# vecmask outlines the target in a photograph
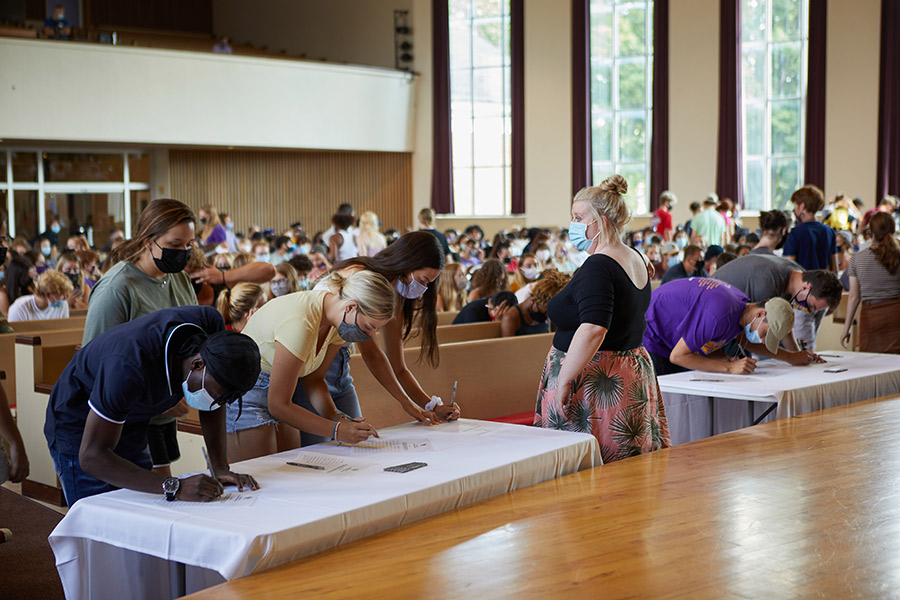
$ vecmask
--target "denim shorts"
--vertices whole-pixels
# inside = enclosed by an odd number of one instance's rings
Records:
[[[271,425],[280,422],[269,413],[267,400],[270,375],[261,370],[257,380],[252,389],[243,396],[240,400],[241,405],[240,416],[239,411],[238,401],[226,405],[226,432],[232,433],[265,425]]]
[[[265,425],[271,425],[279,422],[268,410],[267,400],[270,374],[260,372],[259,378],[251,391],[243,396],[241,413],[239,419],[237,401],[226,406],[226,425],[228,434]],[[326,375],[326,381],[329,392],[338,410],[351,417],[360,417],[361,413],[355,389],[352,384],[353,380],[349,373],[349,352],[346,347],[342,347],[330,366]],[[301,380],[298,380],[292,399],[293,403],[314,413],[318,414],[312,406],[307,396]],[[331,439],[301,431],[301,442],[304,446],[319,443]]]
[[[99,494],[120,489],[111,484],[88,475],[81,469],[78,457],[59,452],[54,448],[50,448],[50,453],[63,490],[67,505],[71,508],[77,500]],[[152,463],[149,452],[145,447],[144,452],[138,456],[133,457],[129,460],[143,469],[150,470]]]

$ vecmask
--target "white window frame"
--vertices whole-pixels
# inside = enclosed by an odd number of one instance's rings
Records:
[[[744,202],[747,203],[747,185],[748,161],[764,159],[763,180],[763,207],[742,211],[742,214],[753,215],[773,208],[773,190],[772,167],[774,159],[795,158],[799,160],[799,184],[803,185],[804,175],[807,85],[808,84],[809,0],[796,0],[801,3],[800,20],[800,31],[804,32],[799,39],[779,40],[772,40],[773,24],[772,0],[765,0],[766,10],[766,40],[747,42],[742,39],[740,60],[741,68],[740,76],[742,95],[741,101],[742,141],[742,165]],[[766,154],[750,156],[748,152],[747,133],[747,101],[743,69],[745,50],[750,49],[759,50],[764,47],[764,65],[765,97],[763,132],[763,147]],[[773,97],[772,75],[773,45],[798,42],[801,44],[799,95],[780,98]],[[799,101],[799,154],[777,154],[772,152],[772,102]],[[749,104],[758,104],[759,101],[754,99]]]
[[[465,167],[458,167],[454,164],[450,179],[455,180],[456,170],[468,169],[472,194],[471,206],[461,210],[456,197],[454,197],[454,212],[444,216],[453,217],[467,217],[483,219],[512,217],[511,206],[511,99],[506,91],[511,90],[511,42],[508,35],[511,18],[510,0],[500,0],[504,8],[499,16],[489,17],[474,17],[474,0],[467,0],[468,6],[469,53],[470,63],[468,70],[472,109],[468,117],[471,121],[472,134],[470,152],[472,165]],[[504,125],[503,143],[501,155],[501,164],[489,166],[475,166],[476,144],[475,125],[477,121],[474,108],[475,100],[475,80],[476,70],[481,70],[486,67],[475,67],[474,50],[475,36],[474,32],[476,21],[483,19],[501,19],[501,46],[506,45],[508,60],[501,61],[500,69],[503,74],[503,82],[501,93],[503,112],[499,117]],[[502,214],[478,214],[477,207],[476,170],[487,168],[502,168],[503,210]],[[451,77],[451,144],[455,145],[457,141],[452,136],[454,113],[452,106],[452,75]],[[451,55],[450,72],[454,72]],[[455,18],[454,22],[461,21]]]
[[[38,191],[38,236],[47,229],[45,195],[51,193],[83,194],[122,193],[124,205],[123,220],[125,237],[130,239],[132,222],[130,192],[135,191],[146,191],[150,189],[150,183],[130,182],[129,155],[150,154],[147,150],[128,149],[38,148],[31,147],[17,148],[11,147],[0,150],[6,154],[6,169],[5,178],[0,181],[0,191],[5,191],[7,196],[6,208],[8,223],[8,237],[12,239],[16,238],[15,207],[15,191]],[[102,154],[121,154],[124,163],[123,182],[46,182],[44,176],[43,153],[55,153]],[[12,153],[22,154],[35,153],[38,182],[17,182],[13,180]]]
[[[635,201],[634,214],[650,214],[651,151],[653,115],[653,69],[654,47],[653,27],[654,19],[654,0],[606,0],[612,13],[612,47],[613,55],[608,59],[611,63],[611,92],[612,106],[610,110],[613,116],[611,143],[612,161],[604,161],[591,157],[592,178],[595,185],[611,174],[621,173],[621,167],[642,164],[638,161],[620,161],[619,136],[620,120],[631,114],[642,112],[645,120],[644,166],[645,170],[644,191],[643,202],[634,193],[638,188],[638,182],[629,181],[629,194]],[[645,11],[645,39],[647,43],[644,54],[638,56],[620,57],[616,56],[620,36],[618,13],[628,9],[642,7]],[[631,62],[638,58],[642,59],[645,70],[645,103],[643,107],[620,108],[619,103],[619,73],[621,64]],[[593,30],[593,14],[602,12],[592,0],[590,10],[592,23],[589,29]],[[591,56],[591,69],[589,80],[592,90],[595,57]],[[593,111],[591,111],[591,132],[593,138],[594,120]],[[600,168],[609,172],[598,172]]]

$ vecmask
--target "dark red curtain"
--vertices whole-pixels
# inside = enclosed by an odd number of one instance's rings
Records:
[[[447,0],[433,0],[432,4],[433,70],[433,162],[431,206],[439,214],[454,213],[450,93],[449,40],[449,9]]]
[[[525,128],[524,103],[524,0],[511,0],[510,6],[511,82],[511,214],[523,214],[525,210],[525,153],[524,132]]]
[[[573,165],[572,174],[572,187],[573,195],[582,188],[592,185],[590,74],[590,0],[572,0],[572,141],[573,145],[572,152]]]
[[[654,40],[653,55],[654,59],[652,100],[653,104],[650,169],[650,210],[654,211],[659,208],[659,195],[668,188],[669,102],[668,36],[669,0],[655,0],[653,15],[653,36]]]
[[[878,147],[877,159],[876,204],[887,194],[900,194],[900,2],[896,0],[882,0],[881,21],[880,75],[879,96]]]
[[[716,191],[720,198],[730,197],[738,206],[743,206],[741,111],[741,21],[740,0],[721,0],[720,25],[720,67],[719,112]]]
[[[826,118],[826,45],[827,11],[827,0],[810,0],[809,13],[808,76],[806,103],[806,123],[804,157],[804,184],[813,184],[824,190],[825,184],[825,140]]]

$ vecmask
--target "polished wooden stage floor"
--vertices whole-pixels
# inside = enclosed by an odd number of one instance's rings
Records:
[[[255,575],[235,580],[190,596],[194,599],[351,598],[495,598],[499,597],[682,598],[884,598],[900,596],[900,397],[857,403],[761,425],[570,475],[405,526]]]

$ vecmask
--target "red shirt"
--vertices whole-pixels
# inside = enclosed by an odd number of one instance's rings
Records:
[[[666,232],[673,229],[673,223],[671,213],[663,208],[659,208],[654,214],[659,220],[657,225],[655,231],[664,237]]]

